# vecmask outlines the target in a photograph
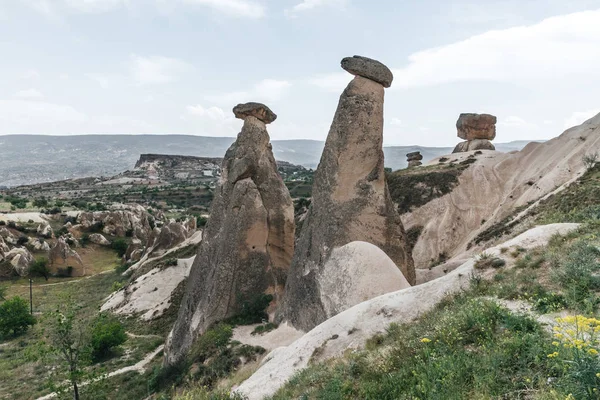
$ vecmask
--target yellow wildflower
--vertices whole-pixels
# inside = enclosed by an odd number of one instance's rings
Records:
[[[588,349],[588,353],[592,355],[597,355],[598,353],[599,352],[595,349],[593,348],[589,348],[591,349]]]
[[[428,343],[432,341],[430,339],[425,337],[426,338],[422,338],[421,341],[423,343]]]

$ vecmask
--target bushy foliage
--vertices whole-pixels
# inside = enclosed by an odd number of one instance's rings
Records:
[[[268,320],[268,315],[265,311],[268,306],[273,299],[273,295],[260,294],[250,298],[240,300],[241,305],[240,310],[237,314],[232,317],[228,318],[225,322],[232,325],[250,325],[256,323],[261,323],[264,321]]]
[[[126,341],[127,337],[124,326],[115,318],[101,313],[93,323],[91,333],[91,353],[93,361],[98,361],[105,358],[110,355],[112,350]]]
[[[129,245],[128,244],[126,240],[122,238],[117,238],[113,240],[111,244],[111,248],[116,251],[119,257],[123,257],[125,254]]]
[[[44,258],[41,258],[34,261],[30,268],[29,274],[33,277],[44,277],[47,282],[51,274],[50,270],[48,266],[48,259]]]
[[[25,300],[17,296],[3,302],[0,306],[0,337],[6,338],[7,337],[20,335],[26,331],[31,326],[35,324],[36,320],[30,313],[29,305]]]

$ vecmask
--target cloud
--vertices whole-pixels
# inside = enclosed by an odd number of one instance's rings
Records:
[[[292,83],[286,80],[268,79],[264,79],[253,85],[248,91],[239,91],[216,94],[208,95],[204,96],[205,100],[214,103],[225,106],[232,107],[236,104],[251,101],[266,102],[274,102],[278,101],[284,97],[292,86]]]
[[[186,107],[186,114],[180,118],[191,124],[190,128],[193,132],[209,136],[235,136],[239,130],[240,121],[235,119],[232,113],[226,113],[222,108],[214,106],[206,107],[199,104],[195,105],[190,105]]]
[[[153,56],[147,57],[133,54],[130,58],[130,71],[133,78],[139,85],[154,84],[162,84],[172,82],[178,79],[179,76],[193,69],[191,65],[179,59],[160,56]]]
[[[307,83],[316,86],[321,89],[331,92],[341,92],[348,84],[353,76],[345,72],[341,72],[339,73],[335,73],[320,75],[315,76],[307,80]]]
[[[564,124],[564,128],[567,129],[581,124],[587,120],[597,115],[600,111],[600,110],[596,109],[597,110],[591,110],[580,112],[573,112],[569,117],[565,119]]]
[[[245,0],[182,0],[184,3],[204,6],[226,15],[234,17],[240,17],[256,19],[264,17],[266,13],[265,7],[261,4],[253,1]]]
[[[345,7],[348,2],[347,0],[303,0],[294,6],[290,9],[286,9],[284,13],[289,17],[296,17],[300,14],[306,12],[325,6],[330,7],[341,8]]]
[[[417,52],[409,56],[409,63],[405,67],[393,70],[395,78],[393,88],[402,88],[442,84],[451,82],[484,80],[510,82],[563,78],[570,75],[598,75],[599,71],[597,67],[600,63],[600,23],[600,10],[576,13],[548,18],[536,24],[486,32],[452,44]]]
[[[87,121],[87,116],[68,105],[57,104],[40,101],[14,100],[0,100],[0,123],[0,133],[16,133],[31,132],[48,133],[41,128],[58,124],[75,124]]]
[[[15,96],[23,99],[41,99],[44,97],[42,93],[35,89],[26,89],[28,90],[24,90],[18,91],[15,95]]]

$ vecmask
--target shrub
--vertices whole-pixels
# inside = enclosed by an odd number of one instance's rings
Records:
[[[113,240],[111,244],[111,248],[116,251],[119,257],[123,257],[125,254],[127,250],[128,246],[128,244],[124,239],[120,238],[117,238]]]
[[[92,357],[93,361],[98,361],[109,356],[114,348],[124,343],[127,338],[124,327],[116,318],[107,316],[106,314],[100,314],[94,322],[92,326],[91,335],[91,343]]]
[[[583,162],[586,168],[589,169],[593,168],[598,161],[599,156],[597,152],[593,152],[595,153],[590,153],[583,156]]]
[[[44,277],[46,281],[47,281],[50,276],[50,271],[48,267],[48,260],[45,258],[41,258],[34,261],[30,268],[30,273],[29,271],[31,277],[37,276]]]
[[[31,326],[35,324],[36,320],[30,313],[29,306],[25,300],[18,296],[10,299],[0,304],[0,337],[7,337],[19,335],[25,332]]]
[[[206,226],[207,222],[208,222],[208,218],[203,216],[200,216],[196,218],[197,226],[198,228]]]
[[[24,246],[25,244],[29,242],[29,237],[25,235],[21,235],[17,240],[17,245],[20,246]]]
[[[265,310],[273,299],[273,295],[260,294],[248,299],[241,300],[241,305],[239,313],[232,317],[228,318],[225,322],[232,325],[248,325],[256,323],[260,323],[268,319],[268,315]]]

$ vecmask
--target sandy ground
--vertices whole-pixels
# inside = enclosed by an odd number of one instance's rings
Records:
[[[9,213],[5,214],[0,212],[0,220],[5,222],[12,221],[20,223],[26,223],[31,220],[36,223],[40,223],[47,222],[49,220],[46,215],[38,212],[26,212],[22,213]]]
[[[267,356],[263,365],[247,380],[236,389],[238,393],[247,396],[249,400],[258,400],[272,395],[296,373],[307,366],[316,349],[320,349],[316,362],[340,356],[347,350],[363,346],[366,340],[378,332],[382,332],[393,322],[399,323],[410,322],[433,307],[447,295],[468,287],[470,278],[474,272],[475,257],[472,257],[455,270],[442,277],[417,286],[386,294],[359,304],[327,320],[286,347],[276,349]],[[486,250],[491,255],[501,255],[500,249],[519,246],[529,249],[544,245],[555,234],[565,234],[579,226],[575,224],[552,224],[534,228],[502,244]]]

